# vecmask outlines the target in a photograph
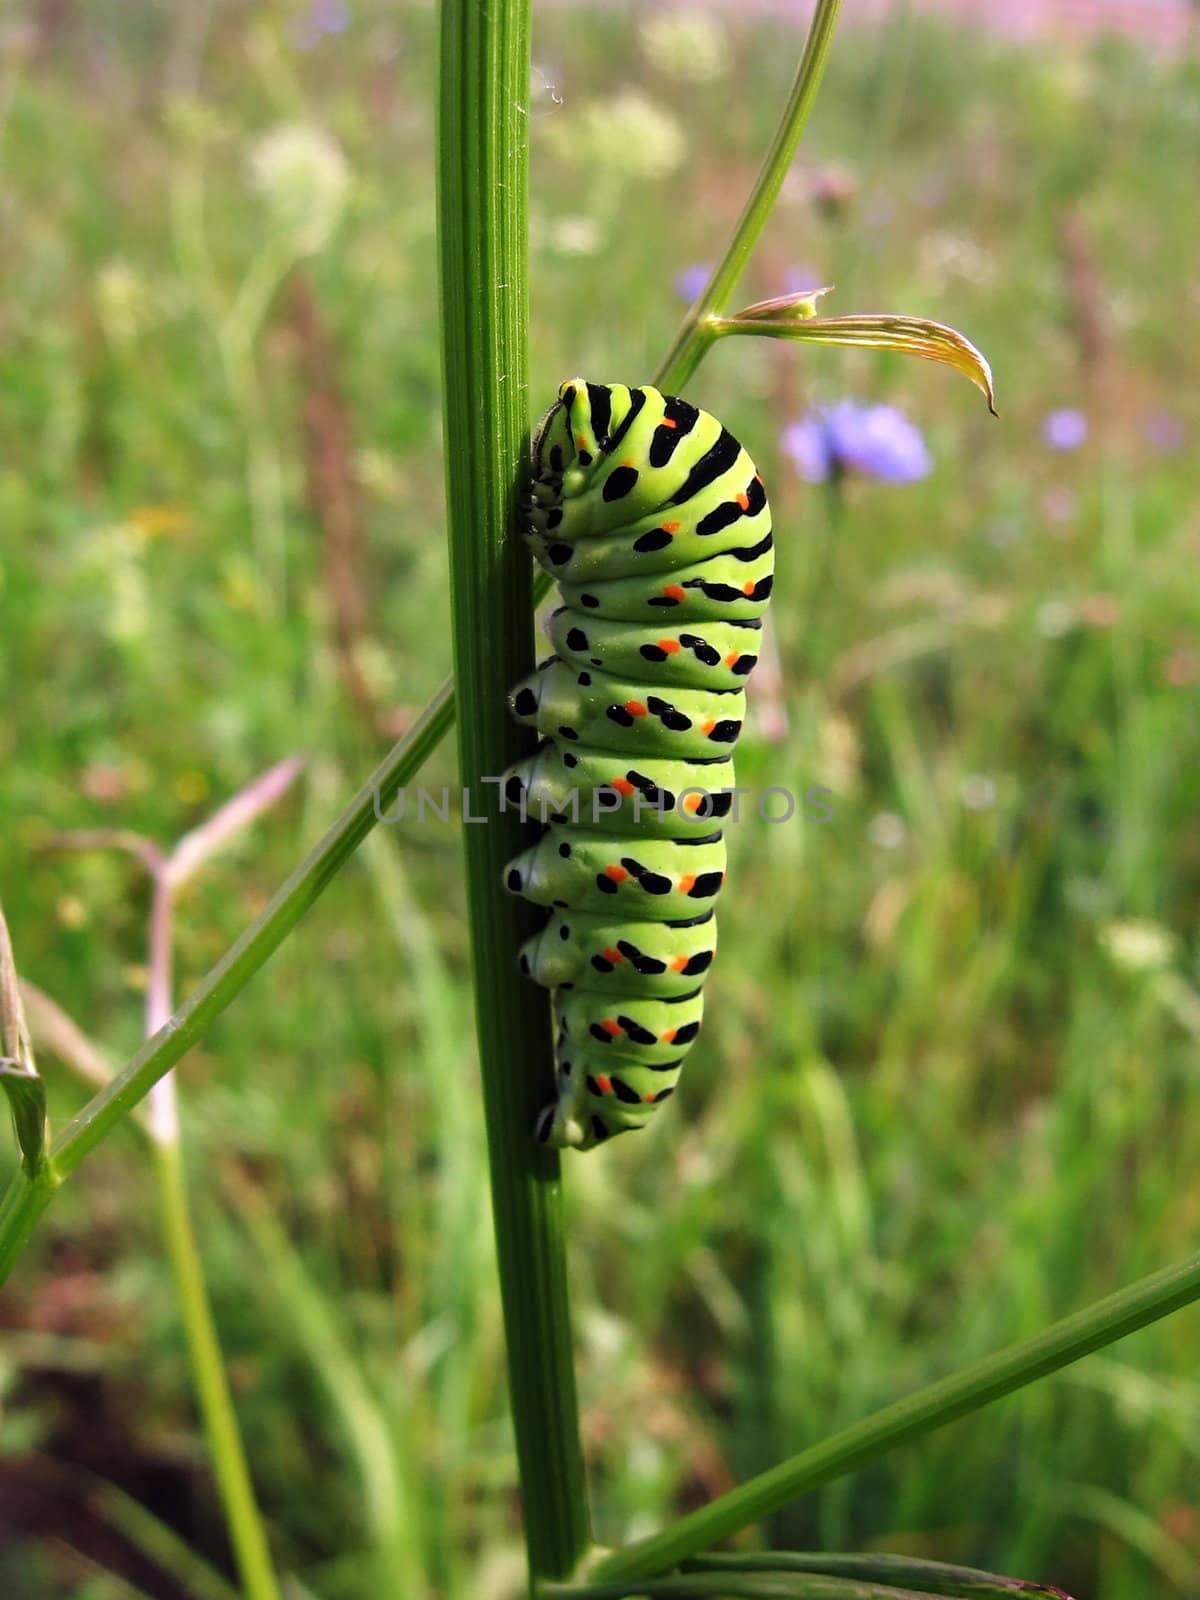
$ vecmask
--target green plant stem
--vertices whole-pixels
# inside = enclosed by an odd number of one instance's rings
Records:
[[[533,908],[500,892],[503,865],[528,842],[517,815],[503,813],[496,785],[484,785],[531,747],[505,712],[505,689],[533,668],[530,566],[517,532],[517,496],[528,458],[527,342],[527,105],[530,63],[530,0],[442,0],[439,108],[438,206],[450,567],[455,673],[458,686],[461,780],[483,825],[463,827],[477,1017],[495,1231],[530,1579],[572,1572],[590,1541],[569,1321],[559,1160],[530,1137],[535,1113],[555,1092],[548,995],[515,980],[515,950],[534,927]]]
[[[38,1220],[63,1180],[52,1161],[47,1160],[36,1174],[31,1176],[22,1165],[18,1168],[0,1205],[0,1283],[4,1282],[28,1240]]]
[[[0,1280],[2,1284],[54,1192],[82,1159],[136,1106],[158,1080],[175,1065],[276,950],[386,811],[401,787],[414,776],[451,726],[454,717],[453,684],[444,684],[419,720],[382,762],[312,852],[283,885],[267,907],[171,1018],[57,1136],[46,1167],[33,1179],[18,1170],[0,1207]]]
[[[211,1453],[211,1462],[246,1600],[278,1600],[278,1590],[265,1532],[251,1483],[189,1211],[180,1149],[177,1143],[152,1140],[165,1244],[174,1274],[181,1316],[188,1346],[192,1375]]]
[[[128,1493],[110,1481],[74,1463],[69,1470],[69,1481],[79,1482],[82,1491],[80,1497],[89,1513],[108,1526],[170,1579],[189,1600],[246,1600],[235,1585],[187,1543],[183,1537]]]
[[[692,375],[715,336],[706,326],[708,319],[727,310],[732,295],[773,208],[811,112],[824,72],[840,8],[840,0],[818,0],[789,100],[756,181],[724,253],[701,294],[687,312],[655,379],[659,386],[674,389],[682,387]]]
[[[773,1513],[798,1496],[856,1470],[885,1453],[984,1406],[1200,1299],[1200,1254],[1151,1275],[1036,1334],[916,1392],[767,1471],[660,1532],[601,1559],[588,1574],[597,1583],[659,1574]]]

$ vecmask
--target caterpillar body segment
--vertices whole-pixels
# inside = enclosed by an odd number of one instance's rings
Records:
[[[575,745],[564,750],[548,738],[532,756],[508,769],[505,784],[505,801],[523,809],[526,818],[543,823],[581,823],[597,832],[629,836],[677,838],[702,837],[718,829],[733,807],[734,772],[731,757],[700,762],[653,758],[629,762],[611,752],[588,750]]]
[[[612,906],[621,914],[641,919],[676,920],[696,915],[705,910],[723,885],[726,859],[724,840],[719,832],[698,839],[680,840],[616,838],[578,826],[552,824],[535,844],[509,862],[505,881],[509,890],[541,906],[603,911]]]
[[[758,620],[728,620],[687,623],[665,620],[651,632],[641,623],[605,622],[604,628],[581,623],[578,613],[563,605],[550,616],[548,631],[556,656],[579,671],[598,668],[620,678],[637,678],[657,688],[739,688],[757,663],[762,623]]]
[[[590,669],[579,672],[554,658],[516,686],[509,700],[514,715],[548,737],[565,737],[560,730],[566,726],[576,736],[568,742],[596,749],[651,756],[659,754],[680,759],[703,759],[721,754],[720,746],[734,743],[744,721],[745,697],[743,689],[646,691],[642,684],[630,683]]]
[[[583,615],[612,620],[638,621],[651,625],[665,617],[692,622],[717,616],[734,620],[754,620],[764,613],[772,589],[773,557],[771,548],[750,547],[678,569],[662,569],[642,577],[616,577],[604,581],[564,582],[559,589],[565,603]]]
[[[546,924],[520,950],[521,972],[556,993],[558,1097],[538,1118],[536,1135],[546,1143],[587,1148],[617,1133],[645,1126],[655,1107],[673,1092],[684,1057],[701,1028],[703,982],[716,950],[714,904],[725,878],[724,824],[735,788],[731,750],[744,722],[744,686],[755,665],[773,574],[772,521],[762,480],[747,452],[717,419],[686,401],[651,389],[571,380],[537,429],[525,536],[537,561],[557,579],[562,603],[548,623],[554,654],[509,694],[512,713],[545,737],[538,751],[506,773],[505,797],[545,823],[543,834],[505,868],[506,887],[550,911]]]
[[[593,996],[673,996],[692,993],[711,964],[716,952],[716,919],[712,911],[675,922],[630,921],[599,913],[554,909],[543,929],[523,944],[519,960],[522,972],[546,988],[575,990]]]

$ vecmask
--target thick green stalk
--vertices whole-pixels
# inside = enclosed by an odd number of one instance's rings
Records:
[[[986,1405],[1200,1299],[1200,1259],[1200,1255],[1149,1276],[1034,1335],[916,1392],[752,1479],[666,1529],[604,1558],[588,1571],[589,1581],[600,1583],[659,1574],[768,1516],[800,1495],[858,1469],[887,1452]]]
[[[451,726],[454,716],[453,683],[445,683],[419,720],[383,761],[311,853],[283,885],[266,908],[166,1024],[153,1035],[127,1065],[63,1130],[52,1146],[51,1160],[34,1179],[18,1169],[0,1207],[0,1284],[5,1278],[57,1188],[82,1160],[147,1094],[152,1086],[174,1066],[275,951],[385,812],[402,786],[414,776]]]
[[[495,778],[530,746],[506,714],[505,690],[533,667],[530,567],[517,527],[517,495],[528,466],[528,406],[526,373],[529,0],[442,0],[438,199],[450,573],[462,784],[478,822],[464,827],[477,1018],[496,1236],[512,1404],[531,1577],[560,1577],[571,1572],[590,1542],[568,1310],[559,1160],[530,1137],[535,1112],[554,1093],[549,997],[515,978],[515,951],[534,926],[530,908],[501,892],[503,865],[527,843],[516,814],[503,815]]]
[[[181,1317],[187,1340],[192,1375],[212,1457],[211,1466],[218,1489],[246,1600],[276,1600],[279,1594],[261,1516],[254,1495],[189,1212],[179,1143],[152,1140],[164,1236],[175,1279]]]

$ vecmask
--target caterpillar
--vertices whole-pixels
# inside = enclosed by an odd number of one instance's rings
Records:
[[[537,561],[558,581],[560,604],[548,621],[553,653],[509,693],[511,714],[543,736],[537,751],[504,774],[505,800],[539,812],[547,827],[504,871],[507,890],[550,910],[546,924],[520,949],[519,967],[528,978],[555,991],[557,1098],[538,1115],[534,1135],[547,1145],[589,1148],[617,1133],[641,1128],[675,1089],[684,1057],[701,1028],[703,982],[716,952],[715,901],[726,876],[722,821],[730,812],[734,779],[732,747],[744,723],[745,683],[758,658],[758,640],[773,581],[773,538],[764,483],[748,453],[715,416],[655,389],[572,380],[565,383],[534,434],[531,494],[524,507],[524,535]]]

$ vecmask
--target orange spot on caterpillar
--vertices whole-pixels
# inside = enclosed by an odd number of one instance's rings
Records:
[[[621,952],[614,947],[606,947],[602,952],[603,957],[613,965],[620,964],[625,959]]]
[[[664,417],[658,426],[674,429],[678,428],[678,423],[673,419]]]
[[[622,467],[633,468],[636,466],[635,458],[629,457],[623,459],[621,463]]]
[[[715,725],[715,719],[709,719],[700,724],[700,731],[706,735],[712,732]]]
[[[620,1024],[614,1019],[604,1019],[601,1023],[602,1029],[611,1036],[619,1035],[623,1030]]]
[[[661,525],[663,531],[671,535],[673,535],[679,531],[681,524],[679,521],[669,521]]]
[[[631,699],[624,704],[625,711],[631,716],[637,718],[647,715],[647,707],[639,701]]]
[[[738,494],[735,498],[737,503],[744,513],[749,507],[749,496],[743,492]]]
[[[752,596],[756,586],[754,582],[750,581],[743,585],[743,594],[747,596]]]
[[[724,665],[731,668],[736,664],[740,657],[737,652],[730,652],[724,659]]]
[[[643,1103],[652,1104],[656,1101],[656,1095],[654,1093],[650,1093],[643,1096]]]
[[[586,448],[586,437],[581,433],[576,436],[576,443],[577,449],[582,450]]]
[[[611,1080],[606,1076],[597,1074],[595,1078],[595,1081],[602,1094],[607,1094],[611,1092]]]
[[[606,876],[615,883],[619,883],[625,880],[629,875],[626,869],[618,864],[613,864],[605,867],[604,870]]]
[[[667,1043],[673,1043],[675,1036],[676,1029],[670,1029],[662,1034],[660,1037],[662,1042]]]
[[[634,786],[627,778],[619,777],[612,780],[609,786],[624,796],[628,796],[632,794],[634,790]]]
[[[682,803],[685,810],[691,813],[695,813],[700,807],[703,802],[704,796],[696,793],[689,793],[684,798]]]
[[[680,585],[668,585],[661,590],[662,594],[677,601],[683,601],[686,597],[685,592]]]
[[[678,885],[678,891],[685,893],[689,892],[695,884],[695,876],[691,874],[686,874],[680,877]]]
[[[670,654],[677,653],[681,647],[678,641],[673,639],[664,638],[657,641],[658,647],[664,654]]]
[[[675,971],[680,972],[686,967],[689,959],[686,955],[678,955],[671,960],[671,966]]]

